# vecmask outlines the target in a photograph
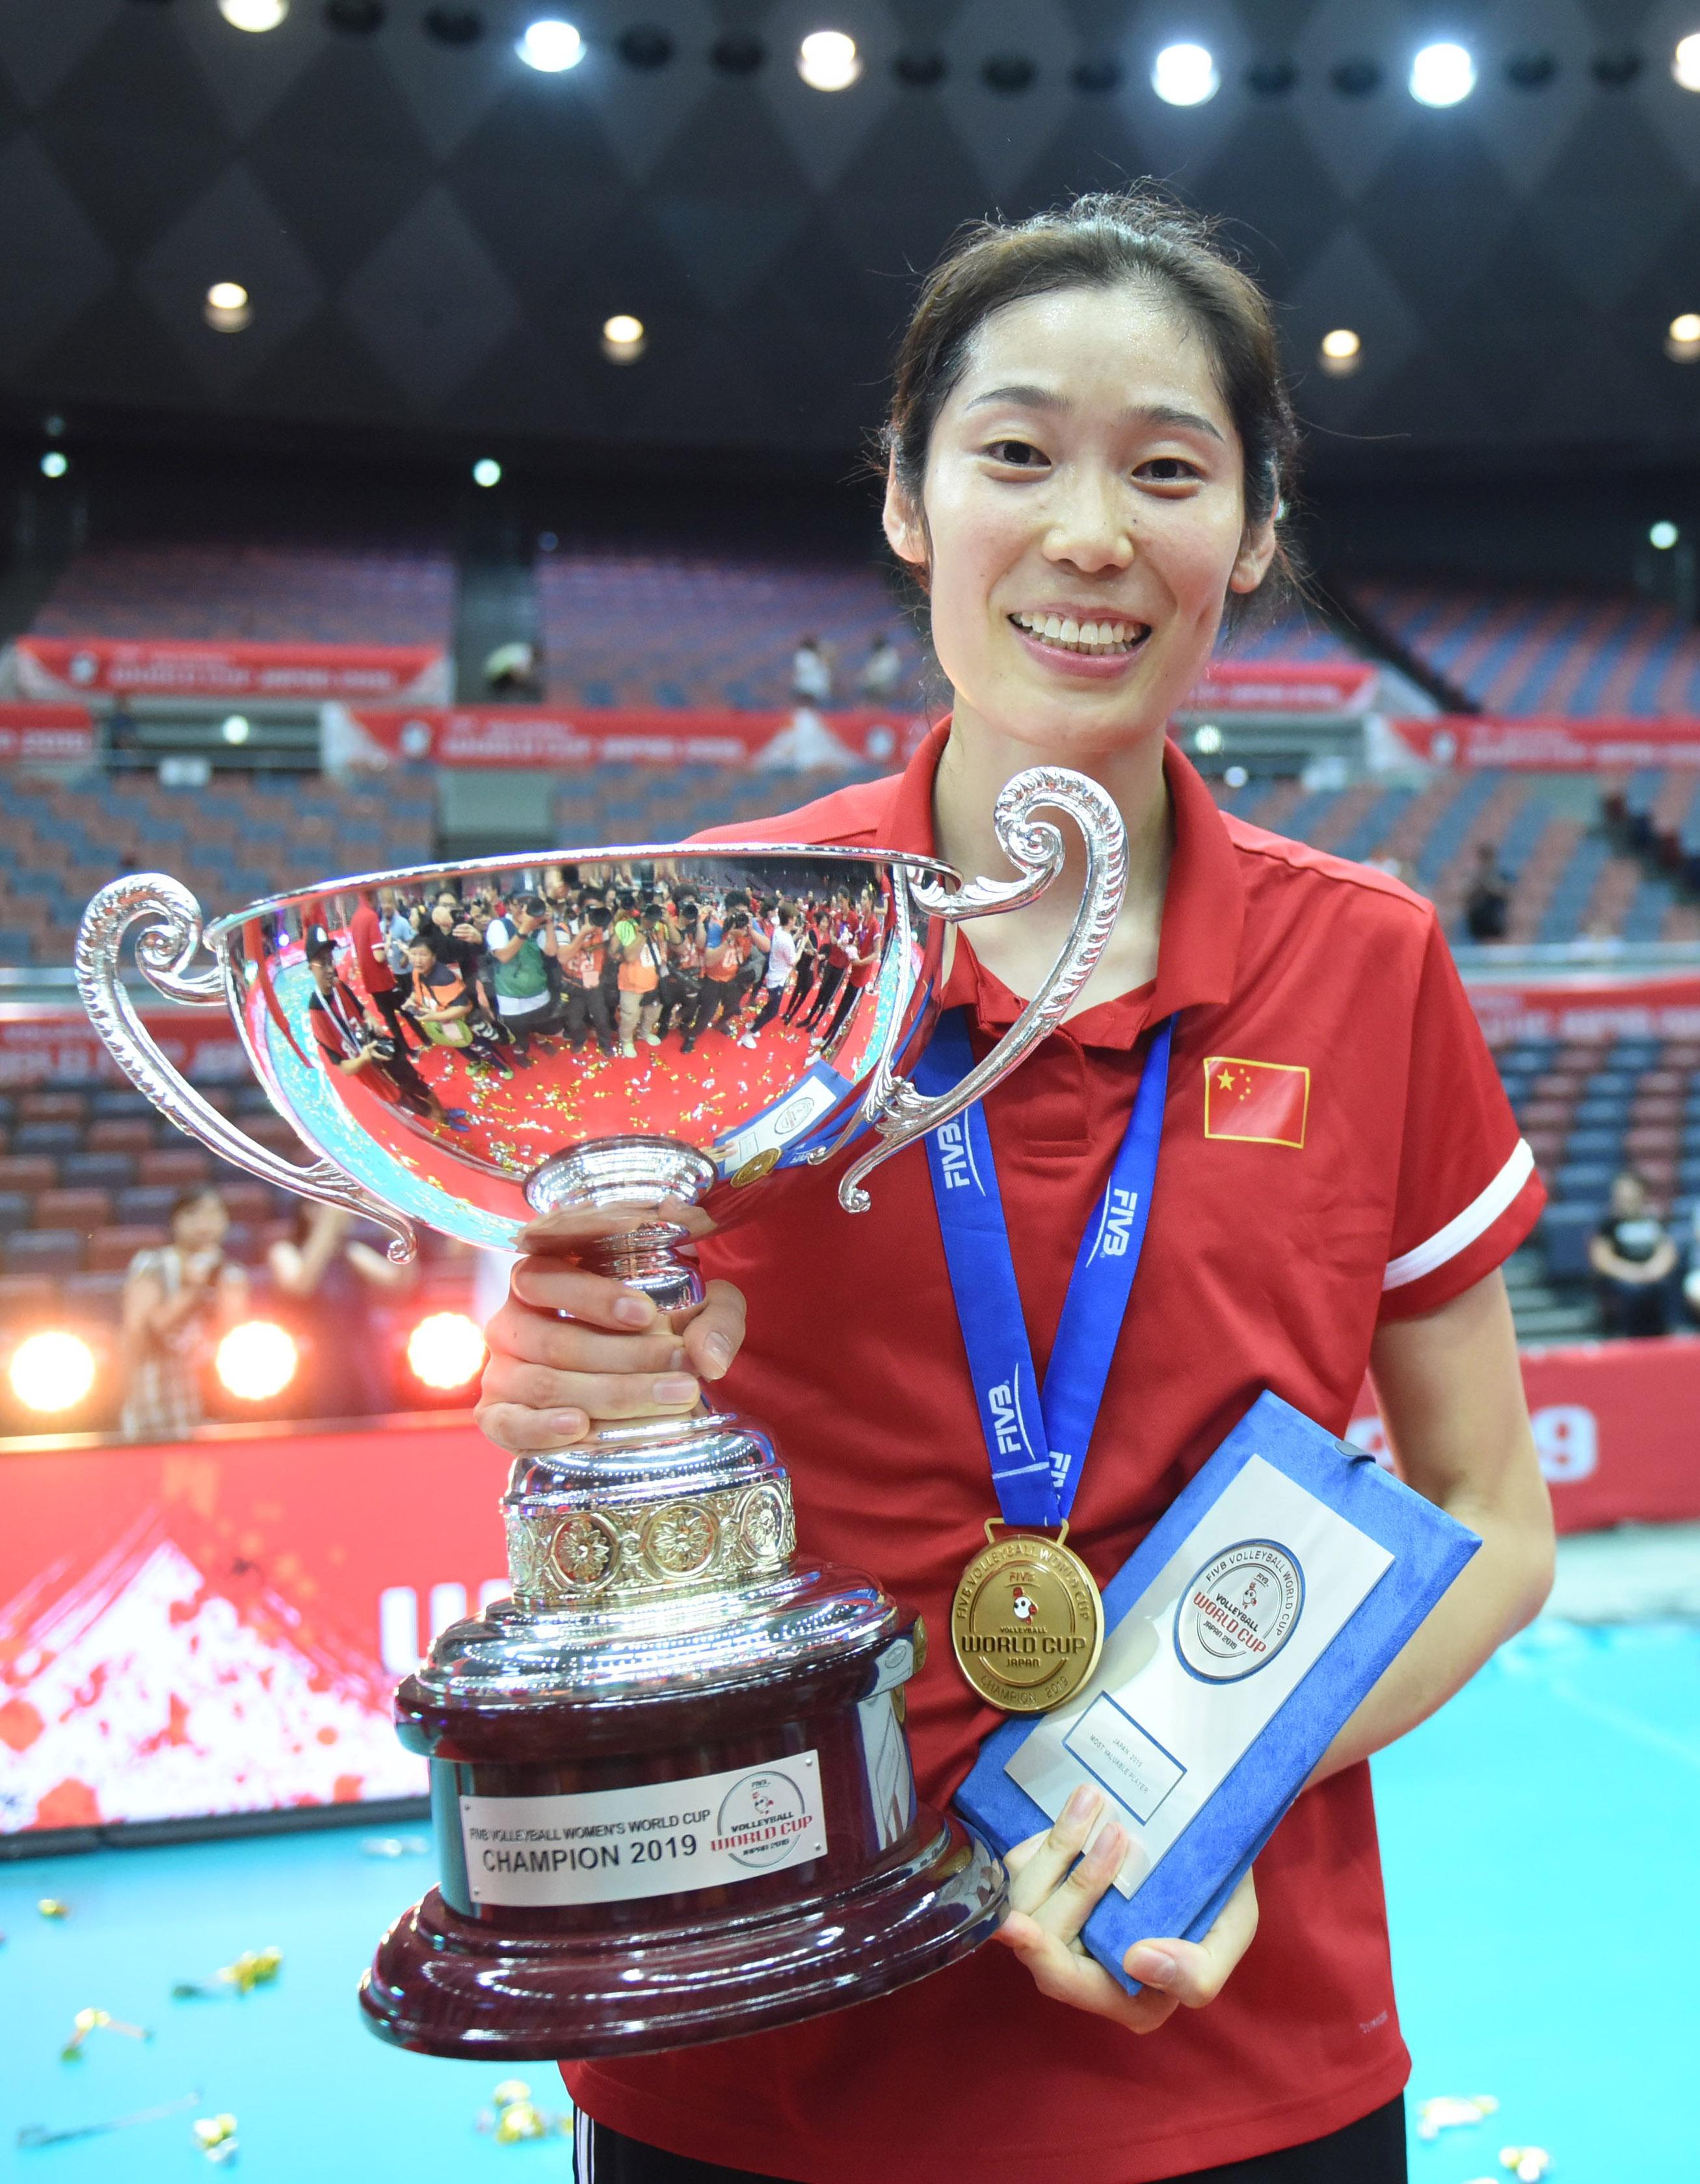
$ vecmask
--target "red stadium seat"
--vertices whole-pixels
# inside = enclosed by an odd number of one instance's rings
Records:
[[[0,1191],[34,1194],[56,1186],[58,1180],[58,1161],[47,1155],[0,1154]]]
[[[33,1206],[33,1222],[37,1228],[70,1229],[89,1232],[106,1224],[111,1219],[112,1197],[109,1190],[91,1188],[59,1188],[38,1193]]]
[[[132,1224],[106,1226],[97,1230],[90,1240],[86,1262],[90,1272],[124,1272],[137,1252],[161,1246],[169,1240],[169,1231],[163,1226]]]
[[[86,1111],[85,1095],[79,1092],[52,1091],[25,1091],[18,1097],[17,1112],[19,1121],[53,1122],[83,1120]]]
[[[90,1127],[86,1139],[91,1151],[145,1152],[154,1144],[154,1127],[146,1117],[137,1117],[98,1119]]]
[[[210,1155],[190,1145],[159,1149],[142,1153],[138,1160],[138,1180],[142,1186],[175,1185],[187,1186],[210,1178],[212,1168]]]

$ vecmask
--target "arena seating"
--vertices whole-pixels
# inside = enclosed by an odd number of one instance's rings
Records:
[[[0,816],[0,964],[68,964],[76,924],[89,896],[120,869],[167,871],[192,888],[210,916],[311,877],[427,862],[434,851],[434,795],[430,785],[387,778],[367,787],[336,788],[315,777],[259,774],[220,777],[214,787],[193,791],[164,790],[149,777],[129,775],[73,786],[11,777]]]
[[[72,559],[32,623],[37,635],[137,639],[215,639],[369,644],[449,644],[457,592],[454,561],[447,551],[380,546],[343,549],[231,542],[209,544],[96,544]]]
[[[1234,661],[1331,664],[1359,660],[1363,655],[1318,618],[1297,608],[1285,610],[1268,623],[1254,622],[1229,638],[1222,648],[1224,657]]]
[[[834,669],[834,703],[856,702],[856,677],[872,641],[883,632],[899,644],[904,668],[892,702],[909,709],[919,705],[922,650],[906,614],[882,573],[872,564],[818,562],[566,541],[536,563],[540,621],[550,694],[586,705],[775,706],[791,702],[791,660],[801,636],[812,635],[828,650]]]
[[[1365,581],[1352,587],[1352,600],[1368,619],[1488,713],[1632,716],[1700,713],[1700,630],[1681,621],[1670,609],[1633,598],[1505,590],[1453,584]]]

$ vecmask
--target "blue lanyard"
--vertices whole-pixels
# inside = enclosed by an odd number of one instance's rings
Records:
[[[987,1124],[978,1102],[928,1136],[929,1169],[951,1284],[1002,1516],[1012,1526],[1056,1527],[1072,1509],[1143,1246],[1162,1133],[1173,1021],[1161,1023],[1152,1039],[1123,1141],[1079,1249],[1043,1389],[1039,1386],[1025,1326]],[[918,1088],[929,1095],[953,1089],[973,1063],[964,1011],[946,1011],[912,1076]]]

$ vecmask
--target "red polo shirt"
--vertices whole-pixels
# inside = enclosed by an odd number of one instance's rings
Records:
[[[1178,1010],[1162,1142],[1144,1252],[1069,1535],[1102,1584],[1265,1387],[1338,1432],[1349,1422],[1378,1321],[1432,1311],[1485,1277],[1529,1233],[1544,1198],[1430,905],[1390,878],[1225,816],[1173,746],[1166,757],[1175,834],[1155,983],[1077,1015],[988,1099],[987,1115],[1036,1366],[1045,1368],[1079,1237],[1125,1125],[1151,1023]],[[1140,2184],[1323,2137],[1393,2098],[1408,2073],[1395,2012],[1368,1769],[1359,1764],[1302,1794],[1257,1861],[1260,1930],[1218,2000],[1143,2038],[1042,1997],[1013,1956],[996,1945],[896,1994],[794,2027],[698,2048],[569,2067],[571,2091],[589,2114],[633,2137],[702,2160],[817,2184]],[[750,1330],[725,1398],[772,1427],[792,1474],[800,1535],[815,1552],[872,1570],[943,1634],[954,1584],[995,1505],[922,1148],[914,1145],[874,1174],[869,1214],[844,1214],[829,1178],[794,1171],[752,1221],[704,1245],[705,1267],[744,1288]],[[932,850],[931,789],[942,729],[900,777],[847,788],[785,818],[720,835]],[[997,1720],[938,1644],[909,1691],[908,1728],[922,1795],[944,1805]],[[1011,994],[960,947],[946,1000],[973,1004],[981,1051],[1017,1009]]]

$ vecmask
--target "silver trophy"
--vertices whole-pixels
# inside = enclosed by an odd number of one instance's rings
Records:
[[[343,878],[255,904],[206,927],[189,892],[164,875],[125,876],[99,891],[82,920],[75,963],[89,1016],[125,1072],[169,1118],[237,1168],[381,1224],[405,1259],[421,1222],[474,1245],[510,1250],[542,1217],[592,1264],[674,1310],[700,1295],[692,1240],[759,1211],[769,1177],[837,1162],[841,1206],[861,1212],[872,1169],[981,1097],[1060,1022],[1104,950],[1125,888],[1124,830],[1111,799],[1083,775],[1036,767],[1012,779],[996,803],[995,833],[1017,877],[965,882],[945,865],[886,851],[759,843],[566,850]],[[369,2023],[390,2041],[434,2053],[519,2060],[687,2045],[816,2014],[923,1976],[979,1945],[1002,1915],[1003,1869],[960,1824],[916,1801],[903,1727],[904,1685],[923,1664],[926,1633],[871,1577],[797,1552],[788,1477],[769,1436],[752,1421],[705,1407],[688,1418],[601,1423],[569,1451],[515,1462],[504,1501],[512,1596],[443,1631],[396,1698],[402,1741],[428,1758],[441,1882],[386,1936],[360,1993]],[[993,1050],[949,1094],[923,1097],[902,1072],[927,1043],[956,924],[1030,903],[1063,869],[1064,838],[1047,811],[1073,822],[1084,840],[1084,887],[1063,954]],[[175,1001],[229,1008],[259,1078],[310,1156],[302,1166],[265,1149],[207,1103],[165,1060],[139,1018],[120,976],[124,935],[140,922],[136,957],[152,986]],[[348,943],[360,910],[419,904],[426,926],[440,892],[454,897],[382,994],[363,989]],[[769,1006],[759,943],[780,909],[813,935],[816,974],[801,1007],[794,977]],[[527,975],[504,978],[479,930],[487,889],[506,897],[504,946],[520,933]],[[554,916],[517,908],[559,867]],[[555,948],[542,998],[535,990],[544,935]]]

